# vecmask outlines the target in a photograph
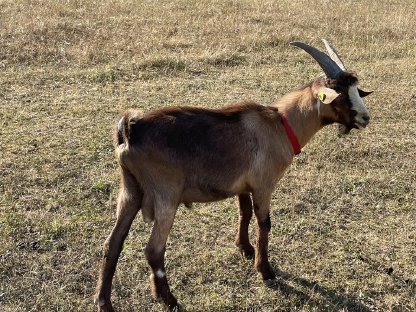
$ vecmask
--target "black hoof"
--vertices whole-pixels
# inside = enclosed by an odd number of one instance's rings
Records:
[[[176,302],[176,305],[172,305],[167,307],[167,311],[172,312],[177,312],[181,311],[180,307]]]
[[[241,245],[237,245],[239,249],[241,254],[245,259],[249,260],[254,259],[255,251],[254,247],[250,245],[243,245],[239,244]]]
[[[106,300],[101,298],[101,300],[98,296],[94,298],[94,303],[97,307],[98,308],[97,311],[102,312],[114,312],[114,310],[113,308],[110,300]]]
[[[266,281],[276,280],[276,274],[272,267],[269,265],[261,267],[257,267],[258,272],[260,273],[264,282],[266,283]]]

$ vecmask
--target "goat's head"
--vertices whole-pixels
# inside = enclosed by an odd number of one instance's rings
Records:
[[[372,93],[364,91],[358,88],[358,78],[354,73],[346,70],[344,65],[334,48],[332,48],[326,40],[323,40],[327,49],[329,56],[313,47],[301,42],[291,42],[291,44],[304,50],[316,60],[324,72],[326,76],[316,79],[312,85],[312,92],[318,103],[328,104],[323,107],[321,115],[322,121],[326,124],[336,122],[340,124],[340,133],[344,134],[349,133],[352,128],[363,129],[368,125],[370,119],[368,111],[364,103],[362,98]]]

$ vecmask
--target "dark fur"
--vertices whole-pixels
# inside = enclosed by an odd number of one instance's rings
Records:
[[[147,113],[138,119],[133,115],[133,111],[127,111],[121,118],[117,130],[117,144],[121,144],[127,141],[132,144],[141,144],[153,142],[187,152],[189,149],[200,148],[209,148],[213,146],[217,146],[218,140],[217,135],[221,135],[223,130],[235,127],[241,119],[242,115],[251,110],[259,112],[263,116],[273,122],[277,119],[277,108],[260,105],[254,102],[247,101],[236,105],[232,105],[219,109],[209,109],[185,106],[177,107],[169,107],[160,109]],[[135,120],[133,124],[128,123],[131,119]]]

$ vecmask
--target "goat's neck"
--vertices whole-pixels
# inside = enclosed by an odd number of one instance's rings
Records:
[[[282,115],[283,114],[288,120],[301,146],[304,147],[315,134],[317,132],[323,127],[321,122],[319,105],[320,105],[312,95],[311,89],[308,87],[302,90],[292,92],[284,96],[274,104]]]

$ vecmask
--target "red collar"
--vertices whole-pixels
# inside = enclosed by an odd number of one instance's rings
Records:
[[[280,114],[282,123],[285,129],[287,135],[290,141],[295,155],[297,155],[301,153],[301,148],[297,138],[295,134],[286,117],[282,114]]]

